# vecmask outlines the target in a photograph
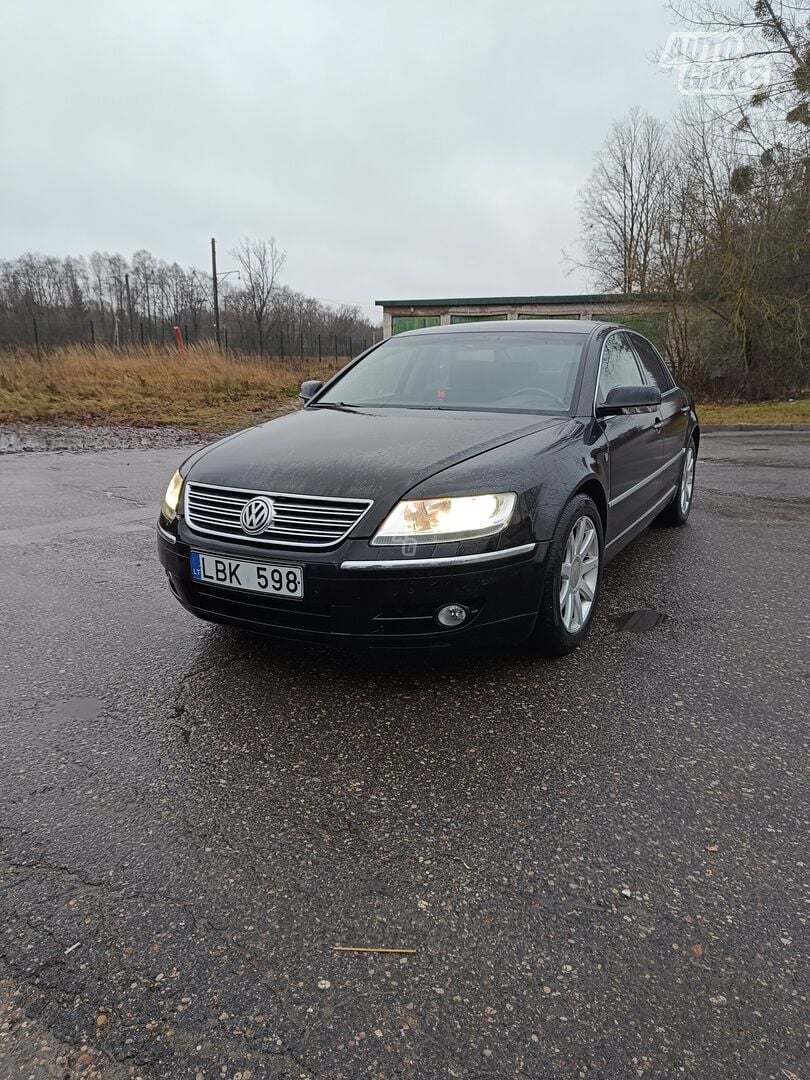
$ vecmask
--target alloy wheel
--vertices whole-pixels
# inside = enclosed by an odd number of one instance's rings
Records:
[[[599,542],[595,525],[589,516],[582,516],[574,522],[566,543],[560,575],[559,608],[563,625],[569,634],[577,634],[588,621],[595,600],[599,569]]]
[[[681,515],[685,517],[689,509],[693,495],[695,472],[695,459],[694,448],[690,445],[687,449],[681,480],[679,492],[679,504]]]

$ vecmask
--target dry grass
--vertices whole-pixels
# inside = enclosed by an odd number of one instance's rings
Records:
[[[325,378],[335,367],[316,361],[273,361],[230,354],[224,357],[214,346],[191,347],[183,357],[173,349],[117,350],[76,346],[57,349],[38,357],[25,349],[0,353],[0,420],[27,420],[139,426],[177,425],[205,432],[222,432],[237,429],[293,407],[302,378]]]
[[[204,432],[224,432],[240,428],[293,407],[301,380],[305,378],[325,378],[335,370],[335,362],[311,360],[265,360],[232,354],[225,356],[210,345],[191,347],[183,357],[173,349],[113,349],[76,346],[53,350],[38,357],[29,350],[0,351],[0,420],[27,420],[137,426],[176,425]],[[777,423],[810,423],[810,397],[791,404],[785,401],[732,405],[699,404],[698,410],[702,424]]]

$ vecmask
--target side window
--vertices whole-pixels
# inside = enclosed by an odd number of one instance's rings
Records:
[[[632,339],[633,344],[649,383],[659,388],[663,394],[673,388],[673,381],[667,368],[649,341],[635,334]]]
[[[634,352],[625,333],[613,333],[607,339],[603,348],[598,389],[598,401],[603,402],[611,389],[620,386],[633,386],[645,384]]]

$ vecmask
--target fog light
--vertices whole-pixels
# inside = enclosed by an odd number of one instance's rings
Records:
[[[460,604],[450,604],[444,606],[437,611],[436,618],[437,622],[442,626],[449,628],[459,626],[465,622],[468,617],[469,613],[468,609]]]

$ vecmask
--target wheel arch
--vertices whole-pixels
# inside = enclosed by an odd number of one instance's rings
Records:
[[[581,494],[588,495],[595,504],[599,512],[604,536],[607,530],[607,524],[608,502],[604,488],[598,479],[592,476],[583,480],[572,493],[570,497],[571,499]]]

